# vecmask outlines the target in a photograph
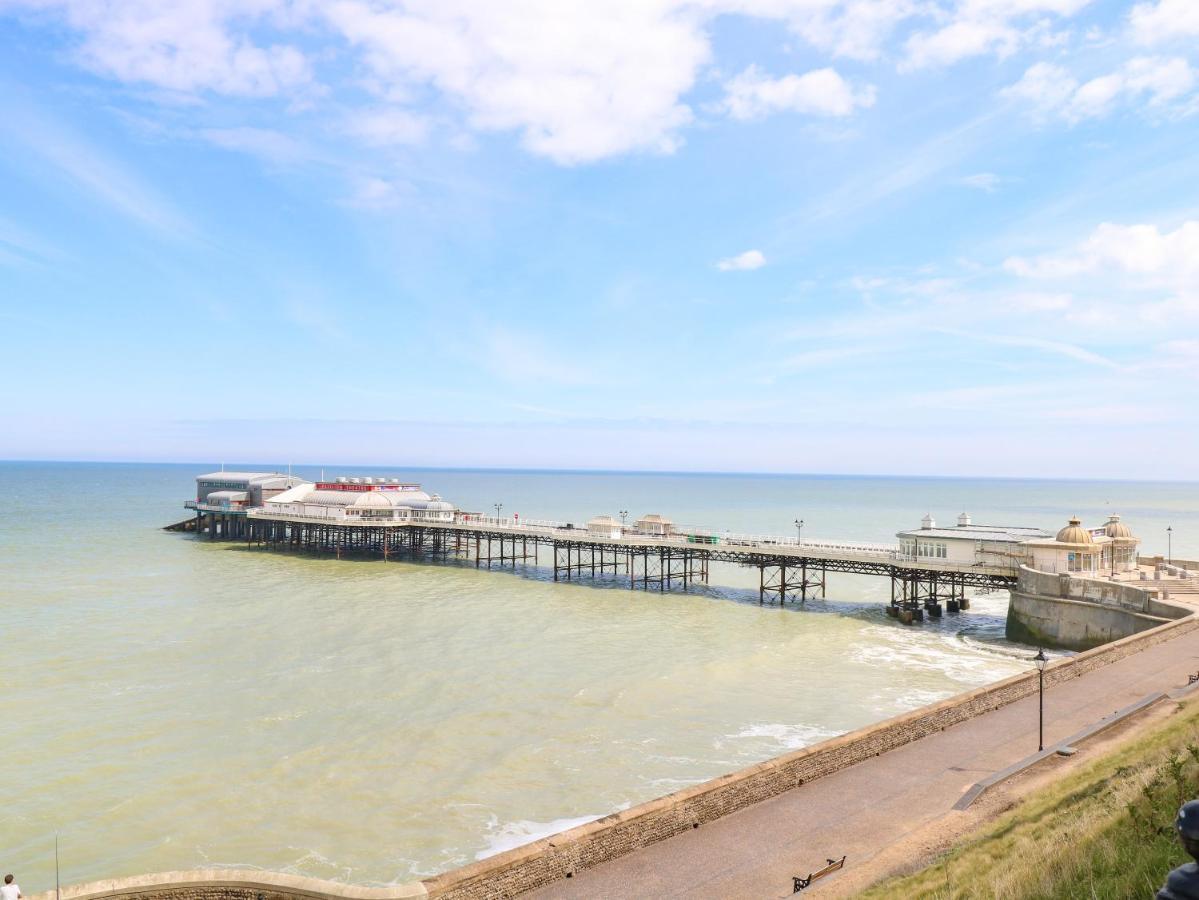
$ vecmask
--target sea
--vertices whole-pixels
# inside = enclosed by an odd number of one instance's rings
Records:
[[[400,882],[449,869],[600,816],[1026,670],[1034,649],[1005,641],[1006,592],[976,593],[970,611],[907,627],[884,615],[890,585],[882,578],[829,574],[827,597],[784,607],[758,605],[757,570],[714,566],[710,586],[667,592],[630,590],[620,577],[555,584],[545,563],[492,572],[461,562],[337,559],[279,553],[162,530],[186,517],[195,477],[218,466],[3,462],[0,473],[0,869],[14,872],[26,894],[54,887],[56,841],[60,883],[200,867],[260,868],[370,885]],[[1142,552],[1199,558],[1199,484],[761,475],[296,467],[301,476],[378,475],[416,481],[465,509],[582,523],[592,515],[661,513],[678,522],[723,531],[791,535],[802,518],[804,540],[894,541],[895,531],[917,527],[925,512],[948,524],[964,511],[976,522],[1058,528],[1075,513],[1096,526],[1118,512],[1143,540]],[[278,471],[261,461],[228,468]]]

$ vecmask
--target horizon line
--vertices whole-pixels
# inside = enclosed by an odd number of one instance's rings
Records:
[[[1197,484],[1199,480],[1182,478],[1152,479],[1091,476],[1083,477],[1016,475],[957,475],[880,473],[874,472],[852,473],[783,471],[570,468],[551,468],[492,466],[444,466],[420,465],[317,463],[290,463],[279,468],[328,469],[378,469],[422,471],[522,473],[532,474],[733,477],[842,479],[868,479],[964,481],[969,480],[1000,481],[1091,482],[1139,484]],[[0,464],[101,465],[124,466],[151,465],[203,467],[205,463],[198,461],[140,460],[30,459],[0,457]],[[230,463],[216,463],[228,467]],[[230,471],[246,471],[242,468]]]

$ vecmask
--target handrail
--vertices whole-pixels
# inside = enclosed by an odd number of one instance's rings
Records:
[[[795,537],[719,532],[712,529],[674,527],[669,535],[654,535],[623,527],[617,537],[608,532],[590,531],[586,526],[550,520],[518,520],[514,518],[478,515],[460,516],[454,520],[415,517],[393,518],[377,517],[313,516],[295,513],[267,512],[263,506],[249,510],[250,518],[289,521],[305,521],[364,527],[403,527],[408,526],[451,527],[468,531],[493,529],[516,535],[537,535],[563,540],[582,540],[619,546],[669,546],[693,549],[715,547],[725,551],[751,553],[755,551],[782,552],[789,556],[834,559],[850,557],[945,571],[994,570],[1010,570],[1014,575],[1016,567],[924,557],[901,553],[898,546],[874,543],[799,539]]]

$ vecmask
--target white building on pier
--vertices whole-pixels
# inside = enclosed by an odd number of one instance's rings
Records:
[[[897,533],[900,543],[899,557],[920,561],[941,561],[986,566],[1027,566],[1042,572],[1089,572],[1099,574],[1131,571],[1136,568],[1138,540],[1116,514],[1103,526],[1090,529],[1083,527],[1079,519],[1073,518],[1055,535],[1038,527],[975,525],[964,512],[954,527],[938,527],[930,514],[925,516],[920,528]]]
[[[305,483],[271,498],[262,505],[267,517],[276,516],[284,518],[315,519],[335,523],[367,522],[380,524],[425,523],[453,523],[456,511],[454,505],[424,491],[420,484],[404,482],[394,478],[344,477],[331,482]]]

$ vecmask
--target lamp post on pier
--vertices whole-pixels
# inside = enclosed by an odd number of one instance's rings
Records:
[[[625,526],[628,513],[628,510],[620,510],[619,514],[621,518],[622,528]]]
[[[797,544],[802,546],[802,529],[804,525],[804,520],[800,519],[796,519],[794,524],[797,529]]]
[[[1043,677],[1046,664],[1048,660],[1044,653],[1043,648],[1038,648],[1038,653],[1033,659],[1038,671],[1039,685],[1039,718],[1038,729],[1039,735],[1038,752],[1043,751],[1043,733],[1044,711],[1043,707],[1044,685]]]
[[[1168,564],[1172,565],[1172,526],[1168,526],[1166,530],[1167,531],[1168,545],[1168,551],[1167,560]]]
[[[499,521],[501,511],[503,507],[503,503],[497,503],[493,505],[496,511],[496,517]]]

